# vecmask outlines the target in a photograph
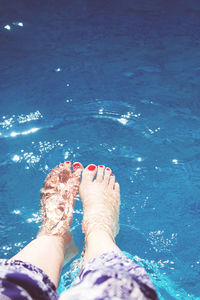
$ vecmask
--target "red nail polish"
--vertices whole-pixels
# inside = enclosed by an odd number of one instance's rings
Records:
[[[100,169],[101,168],[105,167],[103,165],[99,165]]]
[[[52,169],[51,172],[54,172],[54,169]]]
[[[107,171],[110,171],[110,168],[106,168]]]
[[[93,171],[97,168],[96,167],[95,165],[90,165],[88,168],[88,170]]]
[[[67,161],[64,163],[69,164],[70,164],[70,161]]]
[[[74,164],[73,165],[73,169],[76,169],[81,168],[81,167],[80,163],[76,163]]]
[[[117,181],[114,182],[117,183]]]
[[[63,162],[62,164],[61,162],[60,166],[64,166]]]
[[[114,176],[114,174],[109,175],[112,176]]]

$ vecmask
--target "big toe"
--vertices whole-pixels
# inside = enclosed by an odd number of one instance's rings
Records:
[[[92,164],[88,165],[84,170],[82,176],[82,183],[88,182],[92,182],[96,174],[97,170],[97,169],[96,165]]]

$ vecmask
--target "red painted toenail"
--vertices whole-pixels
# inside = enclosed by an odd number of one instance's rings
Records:
[[[88,170],[93,171],[97,168],[96,167],[95,165],[90,165],[88,168]]]
[[[99,165],[100,169],[101,168],[105,167],[103,165]]]
[[[52,169],[51,172],[54,172],[54,169]]]
[[[109,175],[112,176],[114,176],[114,174]]]
[[[76,169],[81,168],[81,167],[80,163],[76,163],[74,164],[73,165],[73,169]]]
[[[70,164],[70,161],[67,161],[64,163],[69,164]]]
[[[62,164],[61,162],[60,166],[64,166],[63,162]]]
[[[110,171],[110,168],[106,168],[107,171]]]
[[[117,181],[114,182],[117,183]]]

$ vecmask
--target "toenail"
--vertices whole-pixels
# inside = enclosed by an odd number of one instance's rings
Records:
[[[95,165],[90,165],[88,168],[88,170],[93,171],[97,168],[96,167]]]
[[[51,172],[54,172],[54,169],[52,169]]]
[[[108,171],[112,170],[110,168],[106,168],[107,172]]]
[[[73,169],[77,169],[82,167],[81,166],[80,163],[76,163],[73,165]]]
[[[61,162],[60,166],[64,166],[63,162],[62,164]]]
[[[105,167],[103,165],[99,165],[100,169],[101,168]]]
[[[64,163],[69,164],[70,164],[70,161],[67,161]]]
[[[112,176],[114,176],[114,174],[109,175]]]

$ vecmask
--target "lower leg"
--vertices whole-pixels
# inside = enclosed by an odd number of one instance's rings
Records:
[[[57,287],[58,285],[60,272],[63,265],[65,255],[66,247],[70,242],[71,238],[71,234],[67,234],[65,237],[57,236],[43,235],[39,236],[28,244],[28,245],[17,254],[11,259],[19,260],[30,263],[43,270],[51,279]]]

